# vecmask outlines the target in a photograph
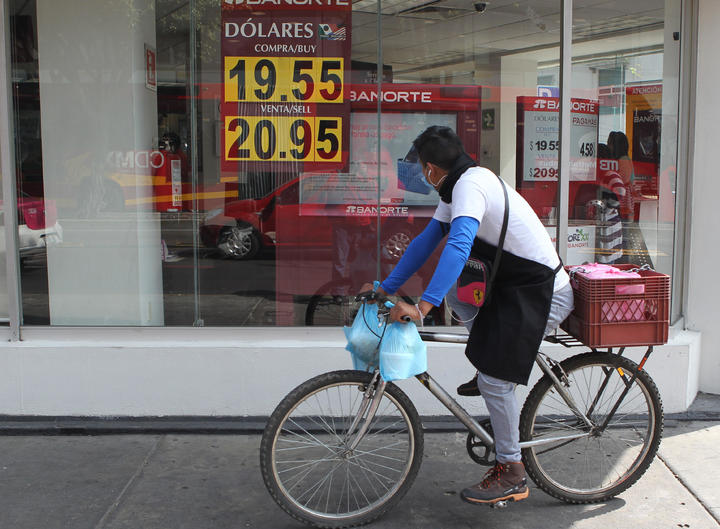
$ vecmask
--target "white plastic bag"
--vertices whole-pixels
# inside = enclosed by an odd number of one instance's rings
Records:
[[[378,365],[378,346],[385,327],[385,321],[378,318],[378,305],[365,303],[361,307],[350,327],[345,326],[344,330],[348,343],[346,348],[351,354],[354,370],[373,371]]]
[[[388,326],[382,340],[379,356],[380,374],[385,381],[390,381],[409,378],[427,371],[427,363],[426,344],[422,340],[414,323],[402,323],[396,322]]]

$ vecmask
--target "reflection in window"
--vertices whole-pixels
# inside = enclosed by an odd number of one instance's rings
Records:
[[[244,4],[197,2],[191,19],[190,5],[164,0],[121,3],[89,9],[81,23],[54,3],[13,0],[10,4],[16,157],[18,161],[18,202],[30,253],[21,248],[24,323],[63,325],[223,325],[242,326],[337,325],[349,321],[356,310],[351,298],[362,283],[386,275],[431,217],[439,197],[427,185],[409,150],[412,139],[428,125],[447,125],[457,130],[471,156],[519,189],[554,236],[559,221],[557,213],[560,2],[490,2],[482,13],[471,2],[401,3],[363,0],[322,10],[284,4],[254,12]],[[648,262],[668,272],[672,253],[675,132],[676,43],[666,40],[680,2],[655,1],[575,8],[574,74],[569,261]],[[400,294],[419,297],[430,278],[437,253]],[[441,306],[425,324],[450,324],[451,316]]]

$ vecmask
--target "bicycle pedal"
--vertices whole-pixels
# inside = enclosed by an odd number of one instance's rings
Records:
[[[507,508],[508,504],[508,500],[501,500],[490,504],[490,507],[496,509],[503,509]]]

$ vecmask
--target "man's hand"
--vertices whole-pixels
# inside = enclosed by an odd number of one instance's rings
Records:
[[[408,320],[403,320],[402,317],[408,317],[413,321],[422,321],[433,307],[433,305],[426,301],[422,300],[416,305],[411,305],[403,301],[399,301],[390,311],[390,319],[393,321],[398,321],[406,324]]]
[[[390,317],[391,321],[395,321],[405,323],[409,321],[422,321],[425,315],[419,307],[415,305],[411,305],[403,301],[398,301],[390,310]],[[424,304],[428,302],[420,302]]]
[[[371,291],[374,289],[373,284],[369,283],[366,283],[362,285],[362,286],[359,293],[363,293]],[[376,292],[382,296],[386,297],[387,293],[379,286],[376,291]],[[375,300],[368,300],[367,302],[371,304],[375,304]]]

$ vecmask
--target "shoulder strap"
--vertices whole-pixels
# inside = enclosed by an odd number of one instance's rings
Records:
[[[502,253],[508,225],[509,215],[509,200],[506,187],[499,175],[496,175],[500,181],[504,196],[504,205],[505,205],[503,221],[498,245],[489,280],[489,287],[493,284],[498,269],[500,264]],[[492,289],[488,287],[488,292],[492,294]]]

